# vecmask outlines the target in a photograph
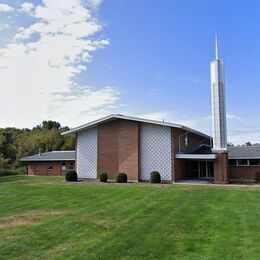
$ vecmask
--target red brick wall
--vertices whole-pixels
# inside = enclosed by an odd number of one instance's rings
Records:
[[[67,169],[64,171],[62,171],[61,163],[63,163],[60,161],[58,162],[50,162],[51,163],[52,163],[53,168],[52,170],[48,170],[48,168],[49,162],[31,162],[28,163],[27,168],[28,175],[46,175],[53,176],[64,175],[69,169],[69,162],[66,162],[67,166]],[[74,167],[75,169],[75,164]],[[71,162],[73,162],[72,160]]]
[[[76,172],[77,170],[77,146],[78,134],[76,134],[75,139],[75,159],[74,168]]]
[[[217,153],[217,158],[214,162],[214,183],[228,183],[229,179],[228,172],[229,174],[228,167],[228,154],[225,152],[221,153]]]
[[[127,120],[122,120],[118,119],[113,121],[102,124],[98,126],[98,161],[97,166],[98,172],[98,176],[103,172],[107,173],[109,179],[114,179],[116,173],[121,172],[127,173],[129,180],[138,180],[139,160],[139,126],[138,122],[131,121]]]
[[[119,164],[119,172],[124,172],[128,174],[129,181],[130,180],[138,180],[139,166],[139,126],[138,122],[127,121],[125,120],[121,120],[120,125],[119,136],[119,145],[118,149],[119,157],[118,156]]]
[[[257,172],[259,172],[260,174],[260,166],[229,166],[229,178],[232,179],[250,179],[254,180]]]
[[[35,175],[34,171],[35,169],[34,168],[34,164],[32,163],[28,163],[27,168],[27,174],[30,175]]]
[[[108,175],[109,179],[113,179],[116,172],[117,174],[118,170],[118,135],[118,130],[119,126],[118,121],[113,121],[108,123],[102,124],[98,126],[98,145],[97,154],[98,152],[97,159],[97,176],[104,172],[108,173]]]

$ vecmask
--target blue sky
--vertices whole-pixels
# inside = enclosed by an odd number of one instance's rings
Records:
[[[225,60],[226,93],[228,120],[228,140],[234,143],[260,142],[260,32],[259,1],[240,1],[166,0],[162,1],[146,0],[68,0],[65,8],[62,0],[29,1],[30,5],[21,1],[2,1],[0,3],[9,6],[14,9],[8,12],[0,12],[0,47],[6,54],[17,57],[10,64],[0,60],[0,65],[5,68],[3,77],[10,90],[2,95],[2,104],[16,93],[17,103],[16,108],[10,108],[10,115],[2,117],[0,124],[6,126],[30,127],[44,119],[53,119],[73,127],[104,115],[115,113],[153,118],[184,124],[207,133],[211,133],[211,113],[209,63],[214,57],[214,33],[218,32],[220,57]],[[21,69],[22,71],[17,80],[23,84],[22,88],[16,85],[15,79],[9,80],[13,72]],[[28,59],[28,43],[33,58]],[[75,46],[82,51],[71,51]],[[32,92],[24,97],[21,102],[21,95]],[[66,33],[59,28],[69,28]],[[88,33],[81,35],[80,30]],[[33,69],[33,75],[27,73]],[[73,9],[74,14],[68,14]],[[60,16],[60,22],[55,18]],[[21,61],[26,60],[25,65]]]

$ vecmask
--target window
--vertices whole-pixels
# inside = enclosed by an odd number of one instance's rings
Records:
[[[62,170],[62,171],[66,171],[67,167],[66,162],[62,162],[61,166]]]
[[[260,159],[250,159],[249,161],[249,165],[256,166],[260,166]]]
[[[248,164],[248,160],[246,159],[238,159],[237,162],[238,160],[238,165],[241,166],[247,166]]]
[[[188,135],[186,133],[185,138],[185,145],[187,148],[188,144]]]
[[[69,169],[72,170],[74,169],[74,164],[75,163],[71,162],[69,164]]]
[[[52,163],[49,163],[48,165],[48,169],[49,171],[53,170],[53,166]]]
[[[229,161],[229,165],[234,166],[236,166],[236,160],[234,159],[230,159]]]
[[[36,163],[35,166],[35,170],[39,170],[40,168],[38,163]]]

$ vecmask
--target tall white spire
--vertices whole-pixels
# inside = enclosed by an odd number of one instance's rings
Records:
[[[218,37],[216,33],[215,35],[215,48],[216,60],[218,60]]]
[[[217,151],[226,151],[227,145],[226,115],[225,94],[224,71],[224,60],[219,60],[218,53],[218,46],[217,35],[215,35],[215,45],[216,59],[212,61],[210,66],[211,70],[211,85],[212,107],[212,120],[213,142],[213,149]]]

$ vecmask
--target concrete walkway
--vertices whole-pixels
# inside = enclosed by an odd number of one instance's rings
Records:
[[[260,184],[215,184],[214,185],[213,180],[201,179],[187,179],[183,180],[180,180],[174,183],[174,184],[181,185],[195,185],[200,186],[200,185],[204,186],[208,186],[215,187],[213,186],[226,187],[249,187],[260,188]]]
[[[210,184],[213,184],[213,180],[209,179],[197,179],[193,178],[195,179],[187,179],[181,180],[174,182],[177,184],[208,184],[206,185]]]

